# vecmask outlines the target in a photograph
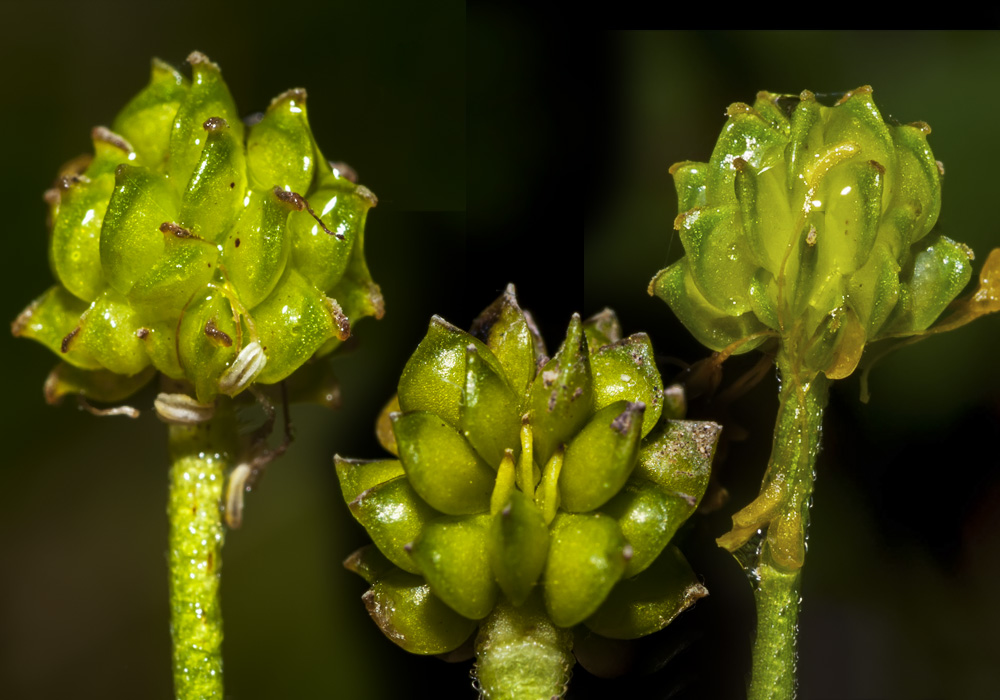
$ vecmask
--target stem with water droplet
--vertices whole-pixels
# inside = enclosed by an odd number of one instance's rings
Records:
[[[795,697],[797,682],[797,626],[800,601],[801,568],[804,562],[806,537],[815,475],[815,464],[819,451],[823,413],[827,402],[829,382],[822,373],[804,377],[787,357],[779,355],[778,362],[782,382],[772,453],[762,492],[772,484],[780,487],[782,495],[778,509],[772,516],[754,569],[757,628],[753,651],[752,676],[747,700],[789,700]]]
[[[226,473],[235,454],[236,423],[227,401],[220,400],[214,418],[207,422],[188,425],[170,425],[169,444],[172,463],[168,505],[171,624],[175,694],[179,700],[223,698],[222,656],[221,649],[223,635],[219,590],[224,529],[221,510]]]

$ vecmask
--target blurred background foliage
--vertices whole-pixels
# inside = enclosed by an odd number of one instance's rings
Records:
[[[984,256],[1000,235],[991,209],[997,144],[991,139],[1000,93],[992,89],[1000,62],[1000,35],[993,33],[632,33],[571,36],[507,8],[462,3],[316,2],[230,6],[189,0],[146,4],[101,1],[6,7],[0,33],[5,79],[0,116],[3,135],[4,263],[0,309],[8,320],[49,285],[42,194],[63,162],[90,149],[89,127],[106,123],[145,82],[153,55],[179,66],[193,48],[218,61],[240,109],[250,115],[290,86],[308,88],[311,127],[327,156],[350,163],[380,199],[367,227],[368,262],[387,299],[386,318],[358,324],[356,351],[337,359],[343,409],[293,408],[296,442],[248,498],[245,524],[226,539],[223,587],[227,697],[412,697],[416,687],[442,698],[473,697],[467,667],[408,655],[383,638],[360,604],[364,583],[341,568],[342,559],[368,539],[343,506],[330,456],[379,457],[372,424],[434,312],[464,328],[511,280],[552,346],[560,341],[570,314],[616,307],[627,332],[648,329],[659,352],[691,363],[706,354],[644,288],[655,272],[681,253],[671,228],[677,205],[667,169],[675,160],[707,159],[731,101],[751,101],[757,91],[843,91],[870,82],[884,114],[932,124],[931,146],[948,169],[940,227]],[[993,659],[1000,609],[992,592],[998,572],[1000,486],[992,446],[1000,423],[1000,319],[991,319],[899,352],[873,372],[871,404],[859,405],[856,379],[835,390],[827,422],[805,585],[801,666],[804,698],[989,697],[1000,677]],[[95,418],[72,406],[46,407],[40,387],[56,358],[39,346],[0,334],[5,371],[0,505],[0,696],[15,698],[171,698],[166,569],[166,439],[147,392],[138,398],[141,419]],[[571,697],[741,697],[749,646],[751,596],[736,564],[711,541],[726,528],[728,515],[755,493],[768,450],[776,401],[773,376],[733,408],[732,418],[750,437],[732,445],[720,474],[733,499],[685,533],[684,547],[713,594],[663,632],[633,647],[636,674],[611,683],[577,670]],[[753,363],[738,359],[725,369],[729,382]],[[583,200],[583,246],[576,206]]]

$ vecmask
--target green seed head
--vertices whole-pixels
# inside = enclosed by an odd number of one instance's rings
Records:
[[[672,166],[681,212],[675,221],[686,255],[656,276],[649,291],[663,298],[700,342],[718,351],[738,344],[734,352],[746,352],[776,335],[796,366],[808,374],[822,371],[831,378],[843,378],[855,370],[866,343],[883,338],[917,334],[927,329],[970,280],[972,251],[941,235],[930,234],[940,212],[942,169],[925,140],[931,129],[922,122],[900,125],[886,123],[872,100],[872,90],[867,85],[848,93],[832,107],[823,106],[808,90],[797,97],[760,92],[754,105],[733,104],[709,163],[682,162]]]
[[[377,200],[368,189],[353,182],[323,157],[308,125],[305,90],[294,88],[274,99],[263,116],[243,123],[217,65],[195,51],[188,59],[193,72],[190,80],[167,64],[154,59],[150,83],[117,115],[110,128],[93,129],[94,157],[81,157],[64,166],[46,198],[50,206],[50,262],[58,283],[33,302],[13,324],[14,333],[44,343],[64,360],[47,393],[51,401],[68,392],[103,400],[123,399],[159,371],[172,378],[190,381],[200,402],[209,402],[218,394],[237,395],[254,382],[280,382],[312,357],[326,355],[349,336],[351,322],[383,312],[381,296],[368,271],[363,252],[364,217]]]
[[[665,409],[663,388],[647,335],[622,336],[617,320],[609,310],[584,323],[574,315],[559,351],[550,359],[529,314],[520,309],[512,286],[464,332],[436,316],[402,373],[397,394],[378,423],[380,442],[398,458],[371,462],[335,459],[345,501],[375,542],[348,559],[347,566],[373,584],[364,598],[374,619],[391,639],[414,653],[443,653],[460,646],[500,602],[537,611],[561,629],[582,623],[598,634],[619,638],[638,637],[660,629],[705,592],[670,539],[698,504],[706,488],[719,425],[682,419]]]

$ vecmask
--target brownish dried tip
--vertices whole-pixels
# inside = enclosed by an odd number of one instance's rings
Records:
[[[307,91],[303,88],[292,88],[273,98],[269,105],[269,110],[284,102],[292,102],[305,103],[307,98]]]
[[[103,126],[95,126],[91,132],[91,137],[93,141],[106,143],[127,153],[132,153],[134,149],[128,141],[121,136],[113,132],[109,129]]]
[[[907,124],[910,126],[917,129],[922,132],[925,136],[930,135],[932,132],[930,125],[925,122],[921,121],[917,121]]]
[[[375,194],[368,188],[363,185],[357,185],[356,194],[363,199],[369,202],[370,206],[373,208],[377,206],[378,200]]]
[[[341,161],[340,162],[328,161],[329,166],[334,170],[336,175],[340,177],[343,177],[349,181],[356,184],[359,178],[356,170],[346,163]]]
[[[337,328],[337,338],[342,341],[347,340],[350,336],[350,321],[337,301],[329,297],[326,297],[327,305],[335,324]]]
[[[207,66],[217,71],[221,72],[219,66],[213,62],[204,54],[198,51],[193,51],[188,56],[186,60],[192,67],[201,66]]]
[[[71,345],[74,339],[80,331],[82,327],[77,326],[74,330],[67,334],[63,339],[61,343],[61,349],[62,353],[67,353],[71,347]]]
[[[815,94],[811,91],[807,89],[803,89],[800,93],[799,97],[800,101],[807,102],[815,101]]]
[[[872,160],[868,162],[878,171],[881,176],[885,176],[885,170],[884,166],[875,160]]]
[[[189,230],[184,228],[177,224],[168,221],[161,224],[159,228],[160,231],[165,234],[171,234],[179,238],[195,238],[194,234]]]
[[[732,103],[727,109],[726,114],[729,118],[739,114],[750,113],[755,113],[751,106],[741,102]]]
[[[213,132],[226,128],[229,126],[227,121],[221,117],[210,117],[203,123],[203,127],[206,131]]]
[[[209,337],[216,345],[224,347],[231,347],[233,342],[231,337],[216,326],[214,319],[209,319],[206,323],[204,330],[205,335]]]
[[[38,300],[34,300],[27,308],[25,308],[11,324],[11,333],[16,337],[20,336],[30,321],[34,313],[38,306]]]

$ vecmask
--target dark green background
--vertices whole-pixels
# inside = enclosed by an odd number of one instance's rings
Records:
[[[223,593],[227,695],[238,699],[288,697],[413,697],[418,688],[439,697],[473,697],[467,668],[406,655],[381,636],[360,604],[364,583],[339,565],[366,538],[341,501],[330,456],[379,457],[371,423],[434,312],[464,326],[512,280],[554,347],[572,311],[590,314],[609,304],[620,310],[627,332],[649,329],[659,352],[692,361],[705,354],[644,289],[650,277],[681,251],[670,232],[677,205],[666,170],[675,160],[707,158],[730,101],[751,101],[756,91],[837,91],[871,82],[881,109],[903,121],[926,120],[935,128],[930,143],[948,170],[941,227],[984,255],[1000,236],[992,211],[1000,146],[991,134],[999,109],[999,34],[683,33],[568,36],[559,26],[497,8],[468,9],[460,2],[250,4],[235,12],[221,3],[181,2],[159,5],[93,2],[56,4],[6,14],[0,32],[5,79],[0,104],[4,226],[2,316],[11,319],[49,284],[42,195],[62,162],[89,149],[89,127],[105,123],[144,83],[154,54],[177,65],[195,48],[219,62],[240,109],[251,114],[289,86],[309,89],[310,121],[327,156],[350,163],[381,201],[368,220],[368,259],[388,302],[385,319],[358,324],[359,350],[338,360],[345,407],[334,414],[304,407],[294,412],[297,441],[249,498],[245,526],[226,540]],[[803,595],[803,698],[982,697],[999,681],[993,650],[1000,613],[994,594],[1000,526],[995,445],[998,423],[1000,319],[993,318],[902,352],[875,370],[871,405],[860,407],[854,379],[833,393]],[[15,697],[171,697],[167,614],[165,430],[148,411],[136,422],[45,406],[40,387],[55,358],[38,345],[0,336],[5,376],[0,502],[0,695]],[[572,696],[642,693],[643,697],[739,697],[747,651],[750,597],[732,561],[710,543],[726,526],[726,515],[751,497],[766,457],[774,408],[773,379],[744,401],[736,416],[752,437],[733,449],[722,474],[734,495],[727,511],[700,519],[684,545],[713,594],[666,633],[639,647],[642,664],[663,666],[655,676],[605,684],[577,670]],[[143,394],[136,404],[147,410],[153,394]]]

